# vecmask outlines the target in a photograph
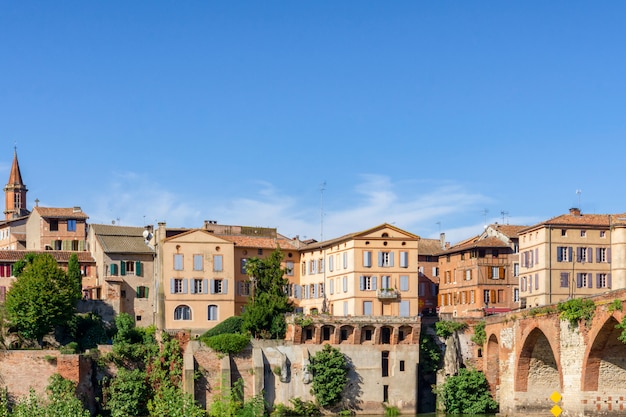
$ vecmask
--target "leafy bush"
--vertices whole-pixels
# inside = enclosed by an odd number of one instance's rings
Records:
[[[609,304],[608,308],[608,312],[611,313],[615,312],[616,311],[622,311],[623,308],[623,304],[621,300],[619,299],[615,299]]]
[[[147,415],[147,403],[149,395],[149,388],[146,382],[147,377],[145,372],[137,369],[133,370],[129,370],[123,368],[119,369],[116,377],[110,380],[110,384],[105,391],[106,403],[106,409],[110,411],[112,417],[140,416]]]
[[[419,365],[421,369],[421,372],[428,373],[436,372],[439,369],[442,356],[441,351],[439,347],[431,335],[426,334],[421,338],[420,347],[420,358]]]
[[[491,397],[487,380],[483,373],[473,369],[461,368],[458,375],[448,377],[445,383],[437,389],[440,398],[445,408],[447,414],[476,414],[493,413],[497,411],[498,405]]]
[[[626,344],[626,317],[624,317],[621,322],[614,327],[621,330],[622,330],[620,336],[618,336],[618,340],[622,341],[621,342]]]
[[[238,334],[221,334],[203,339],[204,343],[209,347],[218,352],[226,354],[234,354],[240,352],[247,347],[250,341],[249,336]]]
[[[74,354],[78,353],[78,343],[76,342],[71,342],[64,346],[63,346],[59,349],[61,354]]]
[[[315,396],[318,403],[321,407],[328,407],[336,404],[342,399],[341,395],[347,383],[347,379],[348,367],[346,358],[340,350],[326,343],[323,348],[310,358],[309,370],[313,376],[312,391]]]
[[[241,333],[242,325],[243,320],[241,316],[231,316],[220,323],[213,328],[207,331],[201,335],[201,339],[205,339],[211,337],[222,334],[230,334]]]
[[[576,299],[572,299],[564,302],[558,303],[557,308],[560,314],[560,319],[569,321],[572,327],[578,326],[579,321],[583,320],[586,325],[590,325],[595,312],[595,303],[590,299],[582,299],[578,298]]]
[[[385,416],[388,417],[393,417],[398,416],[400,415],[400,411],[398,407],[394,406],[386,405],[388,404],[383,404],[383,405],[385,412]]]
[[[464,330],[467,326],[466,324],[461,322],[455,321],[439,321],[435,323],[436,333],[439,337],[446,339],[450,336],[457,331]]]
[[[292,407],[287,406],[282,404],[277,404],[276,406],[270,415],[272,417],[294,417],[298,416],[309,417],[313,417],[322,415],[321,411],[317,405],[312,402],[308,401],[303,401],[297,397],[295,398],[291,398],[290,400]]]
[[[485,321],[481,321],[475,325],[474,328],[474,333],[472,337],[471,338],[472,342],[473,342],[479,346],[483,346],[486,341],[486,333],[485,328],[486,324]]]

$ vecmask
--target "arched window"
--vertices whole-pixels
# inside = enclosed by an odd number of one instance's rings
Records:
[[[174,320],[191,320],[191,310],[189,306],[185,305],[179,305],[181,306],[177,306],[174,312]]]
[[[209,305],[208,308],[208,320],[210,321],[214,321],[218,320],[218,306],[216,305]]]

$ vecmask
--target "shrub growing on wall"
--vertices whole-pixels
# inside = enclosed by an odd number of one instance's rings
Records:
[[[438,394],[447,414],[474,414],[493,413],[497,411],[498,405],[491,397],[487,380],[483,373],[473,369],[461,368],[457,376],[450,376],[443,385],[438,390]]]
[[[312,390],[319,405],[326,408],[336,404],[342,399],[341,395],[347,383],[348,364],[346,359],[339,349],[335,348],[328,344],[325,344],[323,349],[310,358],[309,370],[313,376]]]

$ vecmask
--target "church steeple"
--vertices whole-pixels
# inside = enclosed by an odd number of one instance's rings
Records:
[[[23,182],[19,166],[16,149],[15,147],[14,152],[14,156],[9,179],[7,184],[4,189],[5,195],[5,219],[8,220],[27,215],[29,212],[26,207],[26,197],[27,189]]]

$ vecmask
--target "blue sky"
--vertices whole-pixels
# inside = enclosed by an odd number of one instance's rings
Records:
[[[563,213],[579,202],[584,213],[626,212],[623,178],[626,143],[626,57],[624,53],[626,2],[367,1],[105,1],[0,1],[0,20],[0,174],[7,178],[15,144],[31,207],[37,197],[41,206],[81,206],[92,222],[137,225],[162,221],[173,227],[198,227],[206,219],[221,223],[273,227],[288,236],[332,238],[387,222],[424,237],[436,237],[444,231],[452,242],[480,233],[485,220],[530,225]]]

